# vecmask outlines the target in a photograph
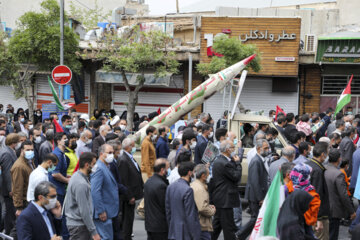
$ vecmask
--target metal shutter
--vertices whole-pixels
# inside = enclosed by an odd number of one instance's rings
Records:
[[[26,98],[15,99],[15,97],[13,94],[14,91],[11,86],[0,86],[0,103],[3,104],[4,108],[5,111],[6,109],[7,104],[12,104],[13,108],[14,106],[15,112],[16,112],[18,108],[23,108],[25,111],[28,107],[27,103],[25,99]]]
[[[37,102],[37,108],[41,108],[42,104],[45,104],[54,102],[50,87],[48,83],[48,75],[44,74],[37,74],[35,77],[36,82]],[[85,73],[85,100],[87,101],[75,106],[75,108],[77,112],[84,113],[89,113],[89,109],[90,89],[90,75],[87,73]],[[68,101],[74,103],[73,94],[72,88],[71,90],[71,99]],[[53,82],[54,87],[58,92],[58,87],[59,85]]]
[[[245,82],[243,90],[240,97],[240,101],[244,108],[253,111],[258,111],[265,110],[264,115],[268,116],[268,112],[273,109],[275,110],[277,104],[286,112],[292,112],[296,115],[298,112],[298,93],[296,92],[288,93],[272,92],[272,79],[265,79],[253,78],[249,77]],[[223,96],[222,92],[218,92],[213,96],[209,99],[204,102],[204,112],[210,113],[215,122],[222,117],[223,111]],[[235,98],[234,96],[232,97],[231,108],[232,108]],[[238,113],[238,108],[236,110]]]
[[[160,106],[161,112],[165,110],[170,106],[177,101],[183,96],[184,82],[182,75],[177,75],[172,77],[169,87],[149,88],[143,87],[139,93],[138,104],[135,109],[135,110],[140,116],[147,115],[152,112],[156,112]],[[114,84],[113,89],[112,97],[113,101],[112,104],[114,109],[119,116],[126,110],[126,105],[125,105],[128,101],[128,96],[126,90],[118,90],[123,89],[122,85]]]

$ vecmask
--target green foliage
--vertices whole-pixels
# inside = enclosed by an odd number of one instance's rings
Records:
[[[70,3],[70,15],[78,21],[81,22],[82,26],[86,29],[89,30],[95,27],[96,27],[98,22],[109,22],[110,20],[111,15],[111,11],[107,12],[103,9],[105,8],[99,6],[98,1],[99,0],[94,0],[94,9],[87,8],[77,8],[73,2],[72,0]]]
[[[15,32],[9,43],[9,52],[15,62],[22,64],[33,64],[37,66],[39,70],[43,70],[48,71],[57,65],[59,65],[60,51],[60,26],[59,22],[60,16],[60,8],[56,0],[46,0],[41,3],[42,9],[40,13],[30,11],[20,17],[18,23],[18,27]],[[78,49],[78,37],[68,26],[64,26],[64,64],[68,65],[74,72],[80,72],[81,65],[76,56],[75,53]],[[64,22],[66,23],[67,19],[65,18]]]
[[[119,71],[139,73],[143,73],[147,70],[151,70],[155,71],[156,76],[161,77],[178,72],[179,63],[177,62],[175,52],[169,52],[164,49],[170,44],[172,40],[169,36],[162,32],[152,31],[148,33],[142,32],[137,28],[134,28],[128,36],[120,38],[116,36],[110,35],[107,36],[103,46],[106,46],[102,53],[105,59],[104,68],[109,71]]]
[[[218,72],[246,58],[253,54],[257,54],[256,58],[249,64],[248,68],[250,67],[254,72],[258,72],[261,70],[260,59],[260,55],[258,50],[255,45],[249,44],[243,44],[239,39],[235,38],[230,38],[226,35],[220,35],[214,39],[213,50],[218,53],[225,56],[221,57],[213,56],[210,63],[201,63],[197,65],[197,71],[204,76],[209,74],[213,74]]]

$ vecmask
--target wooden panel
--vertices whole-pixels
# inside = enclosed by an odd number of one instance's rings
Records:
[[[305,113],[320,112],[320,104],[321,82],[321,73],[320,69],[318,65],[308,65],[300,67],[300,92],[299,113]],[[312,94],[312,99],[303,97],[307,94]]]
[[[229,17],[202,17],[201,38],[201,49],[200,56],[201,62],[211,62],[211,57],[207,56],[207,41],[204,37],[204,34],[212,33],[214,36],[219,33],[221,33],[223,29],[230,29],[231,31],[230,37],[244,38],[247,33],[250,37],[250,31],[258,30],[264,33],[264,35],[266,30],[269,38],[270,34],[274,34],[274,38],[278,39],[279,35],[282,35],[284,30],[287,35],[295,34],[295,39],[284,39],[278,42],[261,39],[254,39],[246,41],[244,44],[253,44],[257,46],[261,54],[261,63],[262,69],[258,74],[250,71],[249,75],[276,76],[298,76],[298,70],[299,49],[300,35],[301,18],[251,18]],[[274,57],[295,57],[295,62],[276,62]]]

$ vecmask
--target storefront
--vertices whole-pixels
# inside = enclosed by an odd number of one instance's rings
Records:
[[[318,42],[316,61],[319,65],[321,70],[321,81],[320,104],[320,112],[326,111],[326,109],[330,107],[335,108],[338,98],[348,83],[352,75],[354,75],[351,86],[351,96],[352,94],[351,102],[343,109],[345,110],[347,106],[353,107],[353,113],[356,114],[360,113],[360,33],[344,32],[337,33],[322,37],[319,37]]]
[[[276,108],[276,104],[280,106],[287,112],[298,113],[299,100],[298,81],[300,30],[301,18],[262,18],[254,17],[250,18],[234,17],[202,17],[201,22],[201,50],[200,57],[201,62],[210,62],[213,55],[212,46],[215,37],[219,34],[226,34],[230,37],[236,37],[243,41],[244,44],[255,44],[261,53],[261,62],[262,70],[257,73],[250,71],[247,78],[240,98],[240,102],[244,109],[248,109],[252,111],[263,111],[267,115],[268,111]],[[210,113],[214,119],[220,118],[223,112],[229,105],[224,99],[224,92],[219,92],[203,103],[203,110]],[[235,97],[232,97],[231,107]],[[237,93],[233,91],[233,95]]]

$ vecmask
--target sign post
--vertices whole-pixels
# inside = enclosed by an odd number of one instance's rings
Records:
[[[68,84],[71,81],[72,77],[72,72],[69,67],[68,67],[64,65],[58,65],[60,66],[56,66],[52,71],[52,78],[57,84],[64,85]]]

